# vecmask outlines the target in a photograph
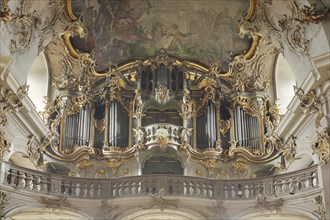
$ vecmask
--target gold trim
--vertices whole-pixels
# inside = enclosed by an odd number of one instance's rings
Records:
[[[77,51],[73,46],[70,41],[71,34],[69,33],[64,33],[62,36],[62,38],[66,47],[67,47],[67,49],[70,55],[75,58],[78,59],[79,55],[80,55],[78,51],[77,53]]]
[[[260,37],[259,35],[256,35],[252,36],[253,40],[252,44],[250,48],[244,55],[245,58],[247,59],[251,59],[253,56],[256,50],[259,43]]]
[[[65,5],[66,3],[66,10],[70,19],[73,20],[78,20],[78,19],[74,14],[72,8],[72,1],[70,0],[66,0]]]
[[[79,58],[79,53],[73,46],[70,41],[71,34],[67,33],[66,33],[62,35],[62,36],[64,43],[66,46],[70,55],[75,58]],[[256,35],[254,35],[252,44],[248,51],[244,54],[244,58],[248,59],[252,58],[257,47],[259,42],[260,36]],[[245,20],[251,21],[252,20],[254,15],[255,15],[255,8],[256,0],[250,0],[248,12],[244,19]],[[66,8],[69,18],[75,21],[79,19],[74,15],[72,8],[72,0],[66,0]],[[189,61],[185,63],[187,64],[187,65],[197,69],[198,70],[206,73],[210,73],[211,69],[210,68],[206,68],[198,64]],[[122,71],[126,70],[134,65],[134,66],[140,63],[140,61],[134,61],[125,64],[119,67],[117,71]],[[228,72],[219,72],[218,78],[219,77],[227,77],[231,75],[233,71],[233,70],[230,64]],[[99,73],[94,69],[96,68],[92,68],[91,71],[95,77],[104,77],[108,75],[108,73]],[[175,60],[174,64],[181,65],[182,63],[183,62],[179,60]],[[148,64],[150,60],[146,59],[148,60],[143,61],[144,64]]]
[[[255,7],[256,1],[254,0],[250,0],[250,2],[248,12],[246,16],[245,15],[244,20],[246,20],[251,21],[253,18],[253,16],[255,12]]]

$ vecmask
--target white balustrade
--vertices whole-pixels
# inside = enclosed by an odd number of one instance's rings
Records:
[[[5,176],[4,180],[0,185],[10,187],[14,189],[20,190],[43,195],[58,195],[66,192],[68,196],[74,198],[97,199],[112,199],[126,197],[147,196],[159,192],[163,187],[165,196],[188,197],[229,200],[254,200],[260,194],[268,196],[283,197],[308,191],[318,188],[317,165],[300,171],[274,176],[250,179],[216,180],[197,177],[169,175],[150,175],[123,177],[110,179],[98,179],[71,177],[31,170],[20,167],[7,163],[2,163],[1,166],[4,166]]]

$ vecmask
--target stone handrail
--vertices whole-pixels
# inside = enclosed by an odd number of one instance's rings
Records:
[[[19,167],[9,163],[2,163],[1,183],[0,185],[28,192],[44,195],[52,195],[56,196],[65,192],[69,198],[96,199],[113,199],[126,197],[147,196],[159,192],[163,187],[165,196],[189,197],[224,200],[254,200],[260,194],[271,197],[283,197],[308,191],[319,188],[318,183],[317,166],[310,167],[303,170],[285,174],[273,176],[251,179],[216,180],[198,177],[167,175],[153,175],[133,176],[110,179],[96,179],[72,177],[36,171]]]

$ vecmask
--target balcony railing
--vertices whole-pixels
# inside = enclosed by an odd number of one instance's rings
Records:
[[[260,194],[271,197],[283,197],[310,191],[319,188],[317,170],[317,166],[294,172],[280,175],[251,179],[216,180],[197,177],[164,175],[153,175],[133,176],[110,179],[95,179],[71,177],[30,170],[7,163],[2,164],[1,185],[7,188],[12,188],[23,191],[44,195],[58,195],[66,192],[69,198],[96,199],[113,199],[127,197],[132,197],[147,196],[151,194],[156,193],[162,188],[164,188],[164,196],[186,197],[201,198],[223,200],[254,200]]]

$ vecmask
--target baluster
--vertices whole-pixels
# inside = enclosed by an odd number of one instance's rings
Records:
[[[87,196],[88,190],[86,182],[83,187],[83,197],[86,198]]]
[[[245,198],[248,199],[250,194],[249,187],[247,184],[244,186],[245,191],[244,189],[244,192]]]
[[[7,168],[5,172],[6,172],[6,183],[9,185],[11,185],[13,182],[12,176],[13,177],[12,173],[12,169],[7,170]]]
[[[134,196],[137,190],[136,189],[136,182],[133,180],[131,184],[131,191],[133,196]]]
[[[94,196],[94,185],[93,182],[90,186],[89,194],[92,199]]]
[[[200,192],[201,192],[199,183],[197,182],[195,185],[195,194],[196,196],[200,196]]]
[[[312,186],[315,188],[319,187],[318,186],[318,179],[317,174],[313,172],[312,175],[312,179],[311,183],[312,181]]]
[[[129,195],[132,194],[131,187],[130,189],[130,184],[131,183],[127,182],[125,184],[125,195]]]
[[[41,187],[40,183],[41,179],[38,175],[38,177],[35,177],[35,186],[37,191],[40,192],[41,188]]]
[[[18,180],[19,178],[17,186],[23,188],[25,188],[27,184],[26,181],[27,177],[26,179],[25,173],[21,172],[18,174]]]
[[[207,196],[207,192],[206,185],[207,184],[203,183],[202,188],[202,194],[205,198]]]
[[[112,195],[114,197],[116,197],[118,193],[117,192],[117,184],[116,182],[113,186]]]
[[[101,186],[99,183],[97,186],[97,195],[99,198],[102,194],[102,191]]]
[[[193,185],[193,184],[191,181],[189,184],[189,189],[188,187],[189,193],[191,196],[192,196],[194,192]]]
[[[13,186],[17,187],[19,184],[19,171],[15,171],[13,174]]]
[[[44,192],[44,194],[47,190],[47,178],[45,178],[42,176],[40,176],[40,192]]]
[[[184,180],[183,185],[183,195],[186,195],[187,193],[187,184]]]
[[[211,199],[213,196],[213,189],[212,185],[208,185],[208,195]]]
[[[228,188],[226,184],[224,187],[224,193],[225,199],[228,199],[228,193],[229,195],[228,191]]]
[[[233,184],[231,187],[231,197],[234,198],[235,198],[236,193],[235,188],[235,187]]]

